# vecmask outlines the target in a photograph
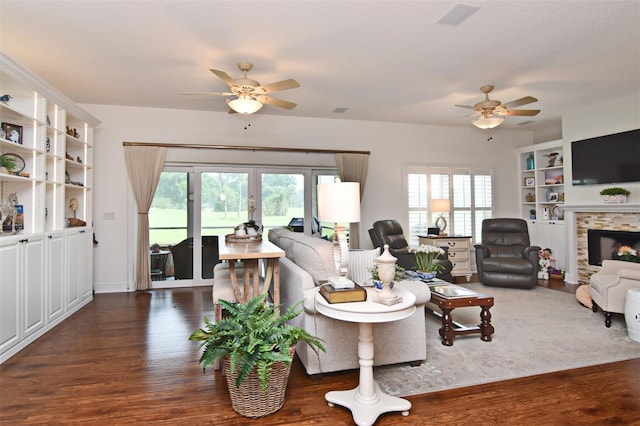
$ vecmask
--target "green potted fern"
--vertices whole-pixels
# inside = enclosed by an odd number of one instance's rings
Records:
[[[265,302],[266,295],[260,295],[243,303],[219,301],[226,313],[221,320],[214,323],[204,317],[205,327],[192,332],[189,340],[202,342],[198,347],[203,349],[199,362],[204,369],[222,360],[233,409],[241,415],[257,418],[273,413],[282,407],[291,364],[297,342],[304,341],[316,351],[326,351],[321,341],[301,328],[292,326],[286,323],[300,314],[303,308],[297,309],[300,303],[290,306],[283,315],[279,315],[279,308]]]

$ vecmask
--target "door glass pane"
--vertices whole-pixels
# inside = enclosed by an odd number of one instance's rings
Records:
[[[269,229],[273,227],[286,226],[292,223],[298,223],[303,226],[305,214],[304,209],[304,175],[291,173],[261,173],[261,220],[264,228],[263,235],[267,234]]]
[[[162,265],[159,272],[154,275],[154,279],[184,279],[191,278],[192,273],[190,267],[192,263],[192,256],[185,244],[180,245],[181,241],[186,241],[189,235],[188,227],[189,219],[187,200],[189,183],[194,174],[182,172],[162,172],[149,212],[149,241],[152,246],[151,267]],[[166,259],[170,251],[172,259]],[[177,247],[177,253],[173,250]]]
[[[320,234],[320,236],[327,239],[332,240],[333,238],[335,223],[331,222],[318,222]],[[314,185],[315,191],[317,191],[317,184],[333,183],[340,177],[338,175],[328,174],[318,174],[316,184]],[[313,212],[314,210],[314,219],[318,217],[317,196],[317,192],[313,201],[314,205]],[[348,236],[348,224],[344,224],[346,227],[345,233],[346,232]]]
[[[200,209],[201,221],[202,249],[202,279],[208,279],[213,278],[213,267],[219,262],[218,253],[218,239],[225,235],[233,232],[234,227],[248,220],[248,190],[249,174],[245,172],[202,172],[201,177],[201,205]]]

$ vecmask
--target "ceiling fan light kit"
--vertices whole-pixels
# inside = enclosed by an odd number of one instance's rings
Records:
[[[492,129],[496,127],[501,124],[504,120],[503,118],[497,117],[484,117],[479,119],[472,122],[472,124],[481,129],[485,130]]]
[[[226,101],[230,108],[239,113],[244,114],[252,114],[256,112],[262,108],[263,104],[247,95],[242,95],[235,99],[228,99]]]

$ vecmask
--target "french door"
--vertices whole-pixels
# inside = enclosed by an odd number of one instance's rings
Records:
[[[254,220],[263,227],[263,237],[267,238],[268,230],[273,227],[286,226],[292,223],[314,224],[315,210],[315,187],[318,182],[333,179],[336,171],[315,171],[311,168],[203,167],[166,167],[163,172],[149,213],[150,233],[150,244],[162,252],[172,255],[162,280],[152,282],[152,288],[212,285],[213,268],[218,261],[217,240],[234,231],[234,227],[249,220]],[[253,199],[254,212],[249,209],[249,198]],[[312,229],[305,226],[304,232],[311,233]]]

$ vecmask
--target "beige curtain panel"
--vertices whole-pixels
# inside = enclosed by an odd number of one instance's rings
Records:
[[[336,162],[340,178],[342,182],[360,182],[360,197],[362,201],[368,170],[368,165],[369,153],[336,153]],[[350,237],[349,242],[350,248],[355,249],[360,248],[360,228],[359,223],[352,223],[350,226]]]
[[[149,227],[148,212],[154,196],[161,174],[166,156],[167,149],[162,147],[144,146],[124,146],[125,159],[128,175],[137,205],[138,216],[136,248],[135,280],[137,290],[148,290],[151,286],[149,246]]]

